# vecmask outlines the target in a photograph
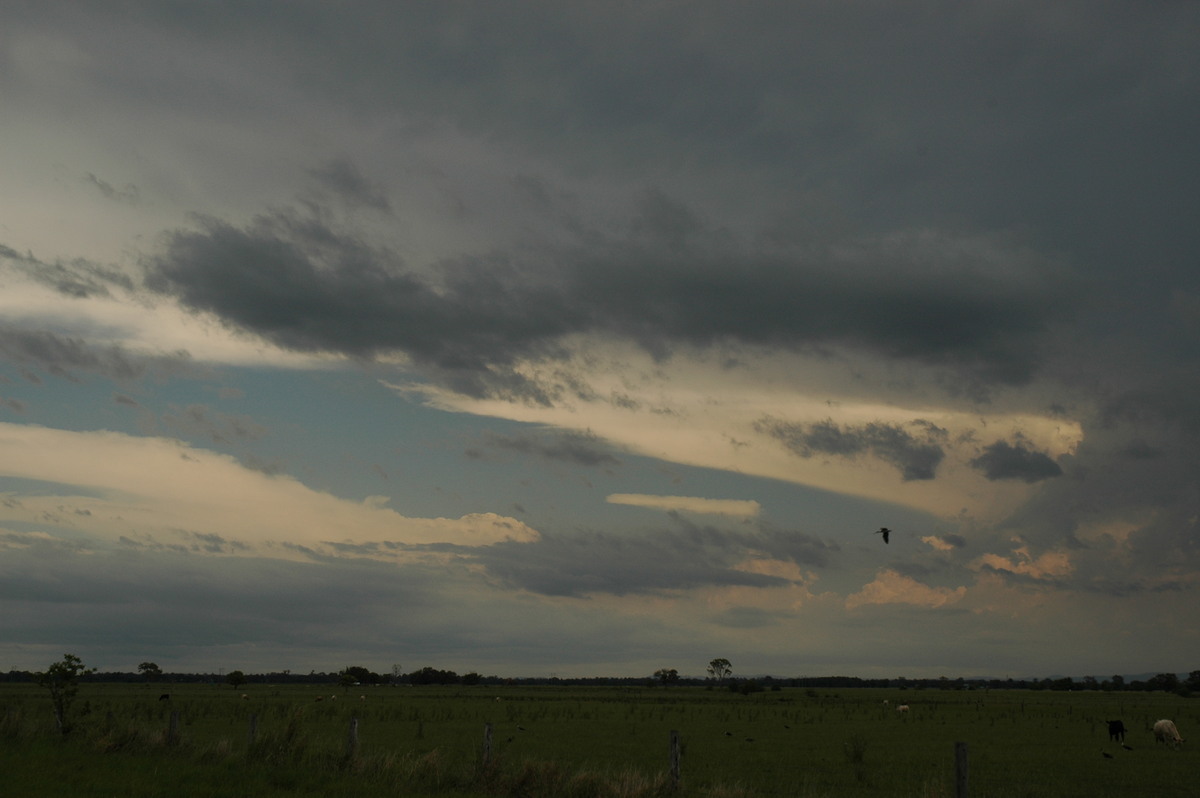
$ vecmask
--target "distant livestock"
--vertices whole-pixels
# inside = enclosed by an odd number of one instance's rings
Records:
[[[1180,735],[1174,722],[1168,719],[1160,719],[1153,726],[1153,731],[1156,743],[1161,742],[1170,745],[1177,750],[1184,741]]]
[[[159,696],[158,700],[161,701],[168,701],[170,700],[170,696],[168,693],[164,693]]]
[[[909,707],[907,704],[903,704],[896,707],[896,711],[899,713],[905,713],[909,712]]]
[[[241,699],[244,700],[249,700],[250,698],[248,694],[241,694]]]
[[[1125,738],[1126,728],[1121,720],[1106,720],[1110,741],[1117,742],[1123,742]]]

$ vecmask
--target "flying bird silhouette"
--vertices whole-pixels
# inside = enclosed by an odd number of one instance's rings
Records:
[[[876,532],[876,534],[880,534],[883,536],[883,540],[885,544],[889,543],[890,529],[886,527],[882,527],[881,529]]]

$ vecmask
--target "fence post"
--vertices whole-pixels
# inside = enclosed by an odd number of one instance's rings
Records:
[[[248,739],[249,744],[253,745],[256,737],[257,725],[258,718],[257,713],[252,713],[249,720]]]
[[[491,754],[493,729],[491,723],[485,723],[484,732],[484,738],[482,756],[482,763],[485,767],[489,764]]]
[[[673,789],[678,789],[680,778],[680,736],[678,730],[670,730],[670,752],[669,757],[670,769],[670,777]]]
[[[966,742],[955,742],[955,794],[956,798],[967,798],[968,792],[968,751]]]
[[[167,739],[168,745],[175,745],[179,740],[179,711],[172,711],[170,715]]]
[[[347,749],[346,756],[348,760],[354,758],[358,744],[358,720],[356,716],[352,716],[350,723],[347,744]]]

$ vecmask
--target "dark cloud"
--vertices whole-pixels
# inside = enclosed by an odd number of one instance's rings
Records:
[[[1143,441],[1133,441],[1120,452],[1120,455],[1132,460],[1149,460],[1161,456],[1161,451]]]
[[[809,567],[826,565],[837,547],[805,534],[783,530],[761,522],[747,531],[697,524],[676,513],[670,513],[672,524],[633,536],[599,531],[581,531],[560,534],[544,532],[539,540],[528,542],[507,541],[485,548],[462,553],[479,561],[492,575],[513,586],[544,594],[579,596],[660,593],[705,587],[735,585],[765,588],[786,585],[787,579],[748,572],[734,567],[751,555],[766,555]]]
[[[409,353],[420,363],[450,372],[486,373],[493,364],[508,365],[515,357],[545,348],[554,337],[578,329],[567,303],[556,288],[528,278],[527,271],[502,258],[484,262],[448,264],[439,283],[408,270],[393,254],[376,248],[315,218],[288,212],[263,215],[243,230],[210,217],[200,221],[200,229],[170,233],[165,252],[148,260],[146,285],[153,290],[174,295],[189,308],[213,312],[233,326],[256,333],[284,347],[306,351],[334,351],[362,358],[397,350]]]
[[[186,307],[214,313],[233,326],[294,350],[335,352],[366,358],[397,350],[409,354],[433,376],[461,391],[546,403],[579,385],[537,386],[510,368],[516,359],[559,357],[567,335],[592,333],[632,339],[657,356],[667,356],[674,347],[741,343],[788,349],[840,344],[887,356],[955,367],[985,382],[1020,383],[1030,378],[1038,359],[1036,341],[1047,325],[1056,289],[1040,276],[1033,291],[1026,278],[998,272],[987,264],[992,255],[917,237],[867,243],[850,255],[826,251],[812,256],[748,250],[698,222],[685,208],[659,195],[649,196],[622,237],[591,237],[578,247],[545,246],[441,262],[431,271],[413,271],[391,252],[373,246],[318,216],[290,211],[266,213],[242,228],[214,218],[201,218],[196,229],[170,231],[162,251],[145,259],[147,287],[177,297]]]
[[[48,331],[34,331],[9,327],[0,327],[0,355],[17,363],[32,365],[58,377],[73,378],[77,371],[124,381],[138,379],[148,374],[171,376],[200,373],[201,369],[195,366],[186,354],[147,356],[133,354],[118,345],[95,345],[83,338],[59,335]]]
[[[613,455],[605,443],[593,433],[562,430],[544,430],[537,432],[528,432],[509,435],[488,432],[483,439],[483,443],[493,448],[541,458],[552,461],[566,462],[589,467],[605,466],[610,467],[620,466],[621,461]]]
[[[61,294],[76,298],[105,297],[110,295],[110,288],[114,286],[125,289],[132,289],[133,281],[128,275],[116,269],[82,259],[49,262],[43,261],[28,253],[22,254],[0,243],[0,260],[5,260],[30,279],[52,288]]]
[[[156,660],[201,655],[206,647],[240,644],[250,639],[261,647],[287,646],[293,659],[309,648],[340,662],[355,636],[365,635],[365,628],[396,630],[391,607],[402,606],[415,610],[426,607],[430,575],[413,568],[398,580],[395,567],[359,560],[333,560],[317,564],[233,556],[210,556],[211,551],[238,552],[237,546],[219,535],[184,533],[180,544],[160,545],[145,541],[126,541],[119,546],[82,550],[40,537],[19,541],[0,558],[0,598],[7,610],[0,615],[0,634],[28,639],[36,628],[38,640],[69,641],[73,650],[92,651],[98,656],[153,650]],[[292,659],[254,665],[269,669],[301,666]]]
[[[984,448],[984,453],[970,461],[971,466],[982,471],[988,480],[1020,480],[1030,484],[1062,475],[1062,467],[1045,453],[1032,450],[1020,441],[1014,444],[1003,441],[998,441]]]
[[[561,535],[545,535],[535,543],[522,544],[506,542],[490,547],[478,555],[490,574],[513,586],[548,595],[576,596],[657,593],[720,585],[766,586],[782,584],[784,580],[734,570],[726,558],[714,555],[705,556],[698,546],[673,536],[657,536],[653,539],[632,539],[600,532]]]
[[[391,212],[391,205],[386,193],[382,186],[366,179],[350,161],[339,159],[330,162],[321,167],[310,170],[310,174],[314,177],[326,188],[332,191],[349,204],[371,208],[387,213]]]
[[[694,3],[684,15],[672,4],[647,6],[635,14],[618,14],[598,5],[524,2],[464,10],[437,4],[416,10],[375,3],[362,15],[316,5],[281,13],[271,4],[251,4],[208,17],[184,4],[153,15],[157,28],[194,46],[268,61],[315,95],[360,118],[382,107],[449,119],[463,130],[566,159],[578,168],[659,171],[716,162],[753,175],[757,183],[837,184],[845,198],[862,203],[874,190],[885,212],[927,215],[933,203],[963,206],[1004,219],[1027,201],[1060,218],[1071,215],[1072,179],[1120,148],[1130,168],[1097,170],[1091,181],[1130,185],[1167,176],[1153,155],[1166,146],[1169,160],[1182,165],[1183,145],[1171,132],[1195,121],[1190,108],[1163,106],[1164,84],[1180,97],[1193,87],[1196,58],[1180,31],[1195,29],[1198,11],[1188,3],[1158,3],[1142,8],[1111,0],[1097,4],[1070,0],[1053,16],[1032,0],[996,7],[986,2],[918,2],[898,10],[886,3],[835,9],[825,4],[767,3],[734,15],[718,3]],[[151,71],[136,60],[120,80],[154,89]],[[1033,192],[1031,176],[1042,171],[1045,197]],[[1179,179],[1175,194],[1196,180]]]
[[[900,469],[904,480],[929,480],[935,478],[936,470],[946,453],[941,445],[947,438],[947,431],[920,419],[909,423],[916,435],[897,424],[873,422],[858,426],[840,425],[830,420],[808,424],[788,422],[768,417],[757,422],[755,426],[757,430],[773,437],[798,456],[806,458],[822,455],[829,455],[851,459],[869,453]]]

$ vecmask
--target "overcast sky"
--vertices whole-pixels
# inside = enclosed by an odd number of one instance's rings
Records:
[[[1200,4],[1165,0],[967,0],[596,3],[37,1],[0,9],[0,668],[40,669],[70,651],[100,669],[132,670],[145,659],[175,671],[432,667],[506,676],[642,676],[664,666],[698,676],[713,657],[730,658],[736,675],[1029,676],[1191,671],[1200,665],[1200,157]]]

